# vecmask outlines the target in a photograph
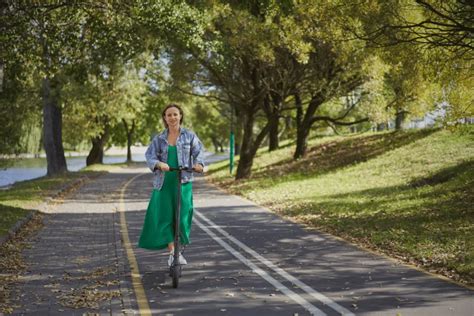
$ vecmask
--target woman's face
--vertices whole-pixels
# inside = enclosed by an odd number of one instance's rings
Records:
[[[168,108],[165,113],[165,120],[168,126],[168,128],[179,128],[180,125],[181,115],[178,109],[179,108],[173,107],[169,108]]]

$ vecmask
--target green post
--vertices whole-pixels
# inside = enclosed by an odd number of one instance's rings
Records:
[[[235,148],[234,141],[234,132],[231,132],[230,135],[230,146],[229,144],[230,149],[229,162],[230,160],[229,166],[230,170],[230,174],[232,174],[233,169],[234,165],[234,146]]]
[[[230,122],[230,135],[229,154],[229,166],[230,174],[232,175],[234,164],[234,153],[235,145],[234,126],[234,122],[233,118],[234,114],[234,110],[232,106],[231,105],[230,111],[231,109]]]

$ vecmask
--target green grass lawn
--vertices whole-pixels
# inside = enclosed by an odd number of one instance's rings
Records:
[[[9,189],[0,191],[0,236],[5,235],[14,224],[26,216],[30,211],[35,209],[46,197],[50,196],[66,184],[80,177],[85,176],[92,177],[100,173],[92,167],[80,172],[72,172],[56,177],[43,177],[36,179],[16,183]]]
[[[77,176],[76,172],[59,177],[50,178],[48,177],[44,177],[34,180],[19,182],[9,189],[0,191],[0,236],[5,235],[12,226],[19,220],[23,218],[38,204],[47,196],[48,192],[58,188],[66,181],[72,180]]]
[[[131,166],[139,167],[144,164],[141,162],[133,162],[129,164],[125,163],[109,164],[105,165],[95,164],[87,167],[78,172],[70,172],[60,176],[54,177],[43,177],[31,180],[24,181],[16,183],[9,189],[5,190],[0,190],[0,236],[5,235],[13,226],[17,222],[23,218],[40,203],[47,197],[53,194],[67,183],[84,176],[93,177],[112,170],[123,167]]]
[[[362,245],[465,282],[473,284],[474,274],[474,138],[472,133],[459,134],[443,130],[432,129],[391,133],[373,133],[354,136],[312,139],[307,156],[297,161],[291,159],[295,146],[288,145],[270,154],[264,148],[259,152],[254,164],[252,177],[247,180],[234,181],[228,174],[227,161],[211,166],[208,179],[233,193],[242,195],[280,214]]]

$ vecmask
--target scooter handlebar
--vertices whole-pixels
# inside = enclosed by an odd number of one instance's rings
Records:
[[[170,166],[169,171],[186,171],[191,172],[204,173],[204,170],[201,172],[196,171],[195,168],[182,167],[176,168],[171,167]]]

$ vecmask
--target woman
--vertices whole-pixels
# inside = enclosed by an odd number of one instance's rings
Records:
[[[177,204],[177,194],[178,186],[177,171],[168,171],[179,166],[188,168],[192,166],[196,172],[202,172],[204,167],[203,152],[203,147],[201,142],[193,132],[180,126],[184,117],[182,109],[177,104],[169,104],[162,113],[162,118],[166,129],[160,134],[154,137],[145,154],[148,167],[154,172],[155,176],[152,195],[150,199],[138,245],[142,248],[157,250],[167,248],[170,254],[167,265],[171,266],[173,260],[174,244],[174,214]],[[190,172],[183,171],[181,181],[182,189],[181,193],[180,240],[183,245],[189,244],[189,238],[193,212],[192,181],[194,175]],[[181,253],[179,259],[180,264],[188,264]]]

